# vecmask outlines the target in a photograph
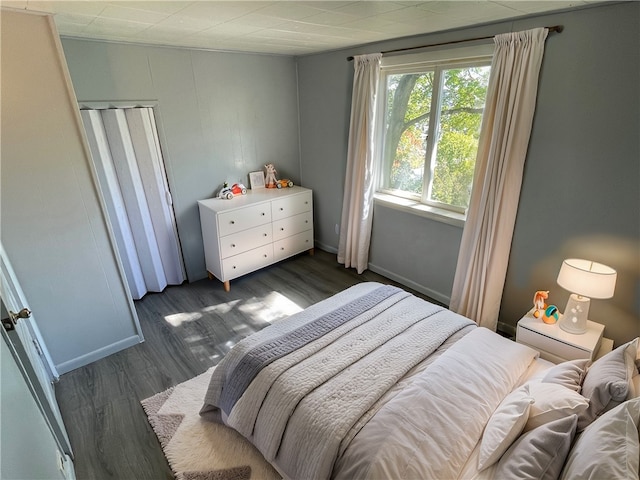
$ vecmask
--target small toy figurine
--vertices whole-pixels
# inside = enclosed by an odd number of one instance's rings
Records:
[[[543,322],[547,324],[553,324],[557,322],[559,317],[559,315],[558,308],[554,305],[549,305],[544,311],[542,318]]]
[[[241,183],[237,183],[230,187],[226,181],[223,186],[218,195],[218,198],[225,199],[232,199],[236,195],[246,195],[247,191],[246,187]]]
[[[293,181],[292,181],[288,179],[280,179],[282,180],[277,180],[276,185],[278,189],[290,187],[293,187],[294,185]]]
[[[233,197],[233,193],[227,182],[225,182],[222,188],[218,194],[218,198],[225,199],[232,199]]]
[[[536,291],[535,296],[534,294],[533,302],[535,310],[534,309],[533,316],[538,319],[543,314],[546,307],[545,301],[548,297],[549,291]]]
[[[235,194],[247,195],[247,189],[244,184],[240,183],[236,183],[231,187],[231,191]]]
[[[276,175],[275,177],[276,171],[275,166],[271,163],[265,165],[266,172],[265,185],[266,188],[277,188],[277,182]]]

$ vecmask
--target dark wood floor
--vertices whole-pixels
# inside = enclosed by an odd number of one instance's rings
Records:
[[[303,308],[326,298],[354,284],[364,281],[394,282],[368,271],[360,275],[336,262],[336,256],[316,249],[315,255],[303,254],[231,282],[231,292],[225,293],[220,282],[205,280],[168,288],[162,293],[146,295],[136,306],[145,339],[143,343],[63,375],[56,387],[56,393],[74,452],[77,479],[171,479],[172,475],[156,437],[148,422],[139,401],[197,375],[217,364],[227,351],[240,339],[268,325],[266,318],[273,319],[287,315],[287,308],[293,304]]]

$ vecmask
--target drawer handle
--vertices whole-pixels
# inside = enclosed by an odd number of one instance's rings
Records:
[[[305,223],[308,223],[308,220],[305,220]]]
[[[283,211],[285,209],[282,207],[280,207],[280,211]]]
[[[284,247],[281,247],[281,250],[284,250]]]
[[[305,205],[309,204],[308,203],[308,201],[305,201]]]
[[[236,269],[237,267],[235,265],[231,268]]]
[[[263,236],[266,237],[269,235],[266,233],[264,233]]]
[[[262,211],[261,216],[265,216],[265,213],[263,212]]]
[[[235,221],[231,220],[230,223],[230,224],[234,225],[232,224],[235,224]]]
[[[266,258],[269,256],[266,254],[263,255],[265,259]]]
[[[231,247],[234,248],[237,246],[235,244],[231,244]]]
[[[284,229],[282,226],[280,230],[283,231],[284,231]]]

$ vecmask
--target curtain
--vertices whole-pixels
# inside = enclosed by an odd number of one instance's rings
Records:
[[[367,269],[373,214],[373,197],[375,190],[374,142],[376,102],[382,53],[354,56],[354,74],[346,173],[337,261],[347,267],[355,267],[359,274]]]
[[[534,115],[539,72],[544,51],[544,43],[548,33],[548,29],[541,28],[527,31],[495,36],[495,49],[482,124],[476,163],[473,189],[462,238],[450,303],[451,309],[474,320],[480,325],[495,331],[501,302],[517,211],[525,159]]]
[[[129,109],[82,110],[81,113],[101,189],[104,195],[106,207],[127,281],[133,298],[140,299],[148,292],[160,292],[168,285],[181,284],[184,280],[184,271],[173,211],[152,108],[128,108]]]

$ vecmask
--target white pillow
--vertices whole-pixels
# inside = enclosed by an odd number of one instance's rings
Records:
[[[526,432],[551,421],[575,414],[578,415],[588,409],[589,404],[588,400],[576,392],[556,383],[541,383],[529,383],[531,395],[535,401],[530,410],[528,420],[525,426],[524,431]]]
[[[633,392],[632,393],[632,398],[636,398],[640,397],[640,374],[636,374],[632,379]]]
[[[528,385],[524,385],[506,396],[492,415],[485,428],[481,441],[478,465],[479,472],[494,464],[503,454],[520,434],[526,424],[533,399],[530,395]]]
[[[561,363],[549,369],[546,374],[542,379],[542,382],[549,383],[555,383],[560,384],[579,393],[581,392],[582,382],[586,373],[587,367],[590,362],[590,359],[578,359]]]
[[[638,337],[628,343],[628,346],[625,350],[625,362],[627,377],[629,385],[629,391],[626,399],[628,400],[633,398],[637,395],[633,381],[633,377],[638,374],[638,369],[636,364],[638,352],[640,351],[640,337]]]
[[[594,362],[588,370],[584,379],[581,393],[589,400],[591,406],[579,417],[578,430],[582,430],[596,418],[600,415],[618,405],[632,396],[634,389],[632,379],[635,369],[635,358],[637,354],[639,339],[637,338],[618,347]]]
[[[640,391],[638,387],[639,382],[637,378],[640,374],[638,363],[640,360],[640,336],[631,342],[631,344],[636,346],[635,359],[632,348],[628,348],[625,352],[625,360],[627,367],[627,372],[629,375],[629,390],[627,400],[635,398],[640,396]]]
[[[640,445],[638,428],[640,423],[640,397],[623,403],[596,418],[577,438],[567,457],[561,479],[590,478],[597,479],[618,480],[638,478],[640,466]]]
[[[563,468],[566,457],[570,449],[577,425],[577,415],[572,415],[545,424],[522,435],[505,453],[497,464],[493,478],[498,479],[516,479],[557,480]]]

